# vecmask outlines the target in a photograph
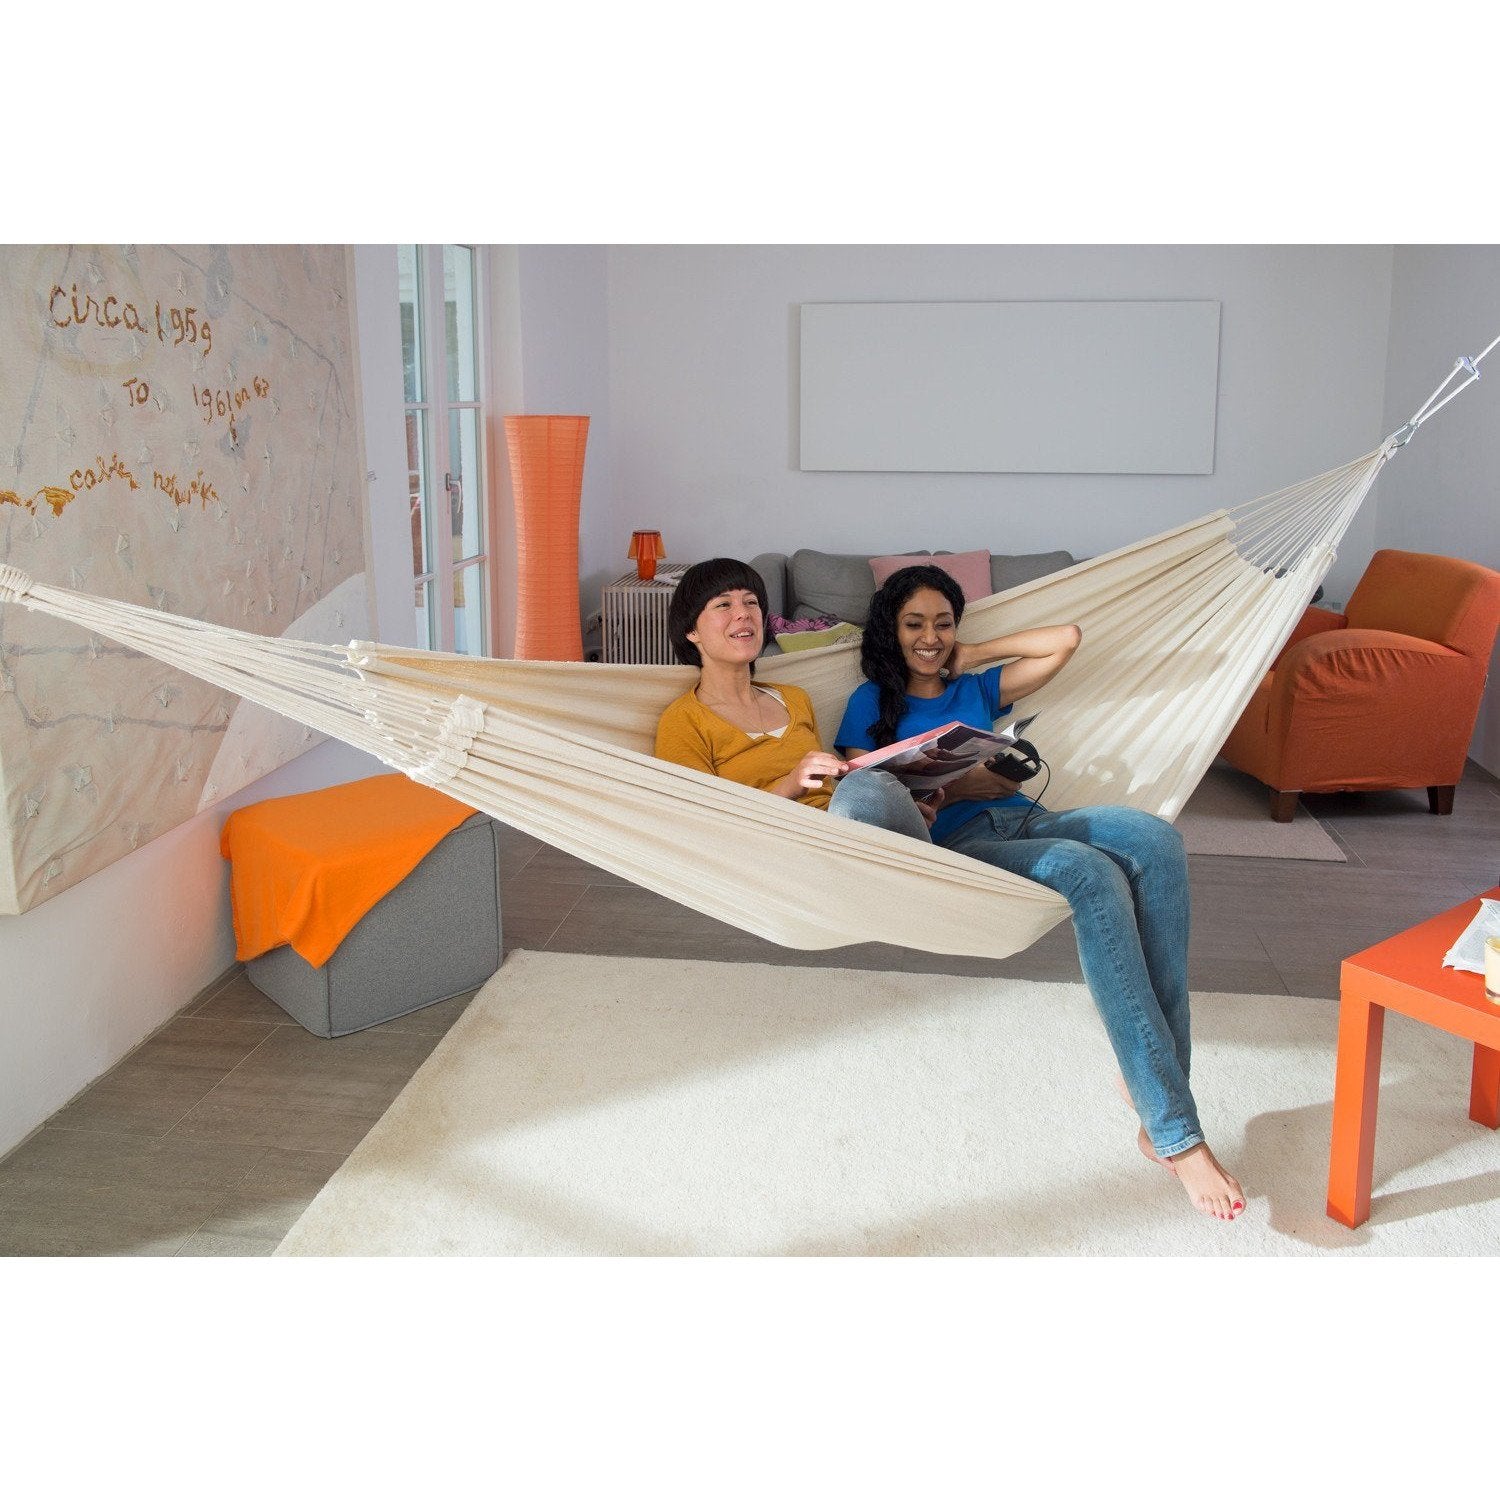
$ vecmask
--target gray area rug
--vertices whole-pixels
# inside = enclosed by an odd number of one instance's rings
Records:
[[[1270,819],[1268,790],[1260,783],[1222,762],[1214,763],[1175,821],[1189,854],[1279,858],[1346,862],[1347,855],[1309,811],[1299,804],[1291,824],[1279,824]]]
[[[1500,1239],[1500,1182],[1495,1134],[1467,1120],[1470,1049],[1452,1038],[1392,1014],[1387,1023],[1372,1220],[1355,1232],[1324,1216],[1337,1004],[1282,996],[1195,995],[1195,1088],[1208,1137],[1249,1193],[1247,1212],[1230,1225],[1197,1216],[1173,1178],[1136,1152],[1134,1117],[1113,1091],[1114,1062],[1085,989],[1062,983],[516,952],[481,992],[373,1130],[319,1194],[276,1253],[285,1255],[704,1256],[1089,1255],[1211,1256],[1492,1255]]]

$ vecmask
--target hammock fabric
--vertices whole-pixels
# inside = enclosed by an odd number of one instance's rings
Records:
[[[1003,958],[1028,946],[1070,913],[1065,899],[1044,887],[974,860],[652,758],[658,713],[695,680],[693,668],[490,660],[356,642],[338,647],[274,639],[34,583],[18,570],[0,567],[0,597],[78,624],[369,752],[395,769],[553,845],[694,909],[789,947],[815,950],[875,940],[932,952]],[[1174,817],[1196,785],[1333,561],[1335,547],[1380,470],[1404,438],[1396,433],[1376,450],[1340,468],[1231,511],[1223,511],[968,606],[959,635],[969,641],[1063,620],[1081,624],[1083,643],[1065,672],[1029,699],[1053,773],[1046,801],[1056,809],[1111,801]],[[808,690],[825,735],[836,725],[859,676],[857,648],[842,644],[762,663],[763,678]]]

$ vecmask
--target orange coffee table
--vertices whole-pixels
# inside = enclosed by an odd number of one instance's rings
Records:
[[[1485,1001],[1483,975],[1442,967],[1443,957],[1480,908],[1477,897],[1344,960],[1341,967],[1340,1008],[1332,1136],[1326,1214],[1353,1229],[1369,1217],[1384,1019],[1388,1008],[1475,1043],[1469,1118],[1493,1129],[1500,1125],[1500,1007]],[[1500,899],[1500,886],[1483,894]]]

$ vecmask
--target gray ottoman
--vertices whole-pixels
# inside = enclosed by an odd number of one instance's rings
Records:
[[[476,814],[446,836],[401,883],[365,915],[322,968],[316,968],[285,944],[247,962],[246,971],[252,983],[309,1031],[324,1037],[342,1036],[412,1012],[482,985],[499,968],[502,956],[498,889],[499,871],[497,823],[483,814]]]

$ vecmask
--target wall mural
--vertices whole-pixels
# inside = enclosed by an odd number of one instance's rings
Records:
[[[352,257],[344,247],[10,247],[0,248],[0,322],[6,354],[0,380],[0,558],[43,583],[142,604],[266,635],[337,642],[370,634],[365,549],[365,491],[355,352]],[[9,605],[0,607],[0,913],[28,910],[306,750],[320,739],[311,731],[76,627]]]

